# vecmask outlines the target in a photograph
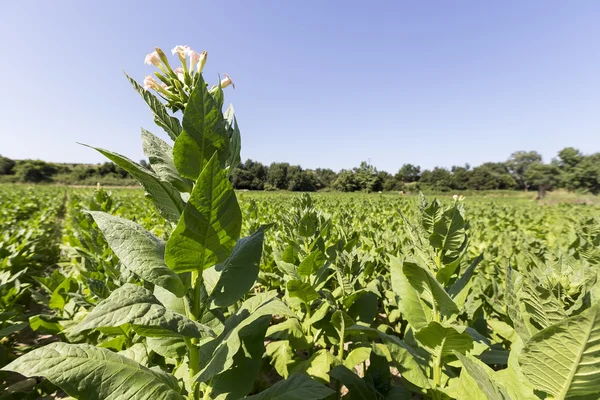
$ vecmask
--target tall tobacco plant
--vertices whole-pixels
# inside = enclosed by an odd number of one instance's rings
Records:
[[[53,343],[27,353],[4,368],[27,376],[43,376],[72,396],[84,399],[234,399],[245,397],[253,388],[264,351],[264,339],[273,315],[291,318],[295,316],[278,297],[275,291],[248,295],[258,276],[264,237],[263,226],[248,237],[240,238],[242,216],[235,193],[229,179],[230,172],[240,161],[240,131],[231,105],[223,113],[224,97],[223,89],[233,83],[227,75],[216,86],[208,87],[202,76],[207,52],[197,53],[186,46],[178,46],[173,49],[182,66],[173,69],[163,51],[158,48],[147,56],[145,62],[156,67],[155,77],[146,76],[143,87],[127,75],[129,81],[151,109],[156,123],[174,142],[173,147],[147,130],[142,129],[143,149],[151,164],[148,169],[119,154],[100,148],[94,148],[135,177],[163,218],[175,226],[166,243],[134,222],[99,211],[89,211],[109,245],[120,260],[120,268],[134,277],[114,290],[68,331],[71,337],[83,337],[92,331],[99,332],[105,341],[97,346],[84,343]],[[334,392],[306,375],[293,375],[256,396],[261,399],[277,398],[283,393],[320,400]],[[168,111],[183,111],[181,122]],[[114,343],[123,343],[122,350],[116,353],[108,348],[118,347]],[[159,364],[152,361],[157,354],[164,362]]]

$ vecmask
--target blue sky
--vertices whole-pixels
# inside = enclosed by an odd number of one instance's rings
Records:
[[[377,167],[394,173],[406,161],[427,168],[505,160],[514,150],[538,150],[548,162],[562,147],[575,146],[585,153],[600,152],[600,1],[401,1],[229,1],[225,2],[45,1],[0,3],[0,74],[3,90],[0,99],[0,154],[16,159],[33,158],[62,162],[102,162],[104,157],[74,142],[81,142],[110,149],[138,160],[143,157],[139,135],[141,126],[161,135],[144,103],[124,79],[123,70],[140,81],[154,69],[142,61],[155,45],[167,50],[180,43],[209,53],[205,80],[216,83],[218,73],[229,73],[237,87],[226,91],[227,100],[234,104],[242,132],[242,156],[263,162],[286,161],[306,167],[352,168],[368,158]]]

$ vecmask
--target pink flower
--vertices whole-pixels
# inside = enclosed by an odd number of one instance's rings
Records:
[[[159,85],[156,81],[151,75],[149,75],[145,77],[143,83],[146,90],[150,89],[159,90],[157,89],[161,87]]]
[[[161,66],[161,61],[157,52],[158,51],[154,51],[146,55],[144,62],[145,64],[152,65],[159,67]]]
[[[224,77],[221,81],[221,88],[225,88],[231,85],[235,88],[235,86],[233,83],[233,82],[227,74],[224,74],[225,78]]]

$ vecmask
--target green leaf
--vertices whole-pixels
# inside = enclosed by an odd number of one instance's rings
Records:
[[[280,341],[271,342],[266,345],[266,355],[271,358],[271,364],[280,376],[281,375],[285,380],[289,375],[289,368],[294,362],[294,354],[292,349],[288,340],[278,340]]]
[[[557,399],[562,399],[569,397],[600,393],[600,305],[595,305],[580,314],[562,321],[540,331],[531,337],[524,347],[519,362],[523,374],[532,382],[536,389],[542,390],[552,395]]]
[[[343,310],[338,310],[333,313],[330,321],[332,325],[336,331],[341,342],[344,342],[346,328],[355,324],[351,317],[346,314]]]
[[[436,199],[430,204],[427,207],[424,197],[420,198],[421,206],[423,210],[422,215],[422,225],[425,230],[430,234],[432,234],[434,229],[435,224],[441,220],[443,214],[443,210],[442,206],[438,200]]]
[[[175,336],[202,337],[211,336],[212,332],[209,328],[195,322],[180,314],[167,310],[152,294],[148,289],[132,284],[125,284],[112,292],[108,298],[100,302],[71,332],[75,334],[92,329],[107,327],[118,327],[125,324],[132,324],[137,333],[143,336]]]
[[[146,281],[164,288],[172,292],[178,297],[184,296],[186,289],[178,275],[168,268],[164,261],[165,243],[139,225],[129,220],[98,211],[90,211],[89,213],[94,219],[109,245],[124,266]]]
[[[11,325],[10,325],[2,329],[0,329],[0,338],[4,338],[9,336],[15,333],[20,331],[30,325],[29,324],[28,322],[20,322],[22,323],[18,323]]]
[[[348,353],[344,360],[343,365],[350,369],[354,368],[357,365],[369,359],[372,350],[371,347],[357,347]]]
[[[464,366],[460,376],[460,391],[459,398],[467,398],[475,400],[512,400],[503,386],[499,385],[492,379],[491,375],[493,371],[483,363],[471,356],[466,356],[456,351],[456,355]],[[479,391],[474,390],[472,381],[474,381]]]
[[[467,285],[473,275],[475,269],[478,265],[483,259],[483,253],[475,258],[459,279],[457,279],[455,283],[449,289],[448,293],[453,299],[457,297]]]
[[[403,271],[402,266],[402,260],[396,257],[389,255],[390,263],[391,284],[393,291],[397,298],[398,308],[402,314],[403,318],[407,320],[413,329],[417,330],[427,326],[429,320],[428,315],[416,289],[411,285]]]
[[[134,79],[125,74],[127,78],[135,89],[142,97],[151,109],[154,115],[154,120],[157,125],[164,129],[172,140],[176,140],[182,130],[180,123],[178,119],[169,115],[165,107],[161,101],[150,92],[137,83]]]
[[[460,209],[457,205],[455,205],[443,213],[441,218],[436,221],[433,227],[433,231],[429,238],[430,244],[434,247],[445,252],[456,252],[461,250],[466,239],[465,222]]]
[[[213,290],[210,295],[212,302],[212,307],[227,307],[233,304],[243,297],[253,287],[258,275],[261,256],[264,238],[264,232],[261,226],[255,233],[248,237],[238,240],[230,256],[226,259],[224,263],[216,266],[215,270],[220,272],[219,278]]]
[[[229,155],[229,138],[227,134],[224,117],[221,110],[209,92],[201,75],[198,75],[198,79],[186,106],[182,123],[183,130],[175,142],[173,150],[175,166],[182,176],[195,180],[201,173],[213,155],[217,154],[216,162],[223,170]]]
[[[333,368],[329,373],[330,376],[340,382],[349,389],[350,397],[353,399],[369,399],[376,398],[376,394],[370,389],[366,382],[353,372],[343,365],[340,365]]]
[[[411,286],[418,292],[421,299],[432,305],[445,317],[449,317],[455,314],[459,311],[457,306],[437,280],[432,276],[430,272],[413,262],[404,261],[402,269]]]
[[[416,332],[414,336],[430,353],[437,357],[443,358],[451,355],[455,352],[464,354],[473,348],[473,339],[469,334],[465,332],[465,327],[445,326],[435,321],[431,321],[429,325]]]
[[[172,147],[149,131],[142,129],[142,145],[144,153],[148,158],[153,171],[159,176],[161,180],[171,183],[174,187],[183,192],[190,192],[192,189],[191,182],[180,176],[175,166],[172,151]]]
[[[52,343],[46,346],[34,350],[24,355],[3,368],[3,370],[16,372],[29,377],[42,376],[58,386],[71,396],[89,400],[99,400],[103,399],[124,400],[136,399],[143,400],[154,400],[158,398],[168,400],[183,400],[176,382],[166,374],[149,369],[130,359],[105,349],[86,344]]]
[[[240,209],[234,192],[226,172],[219,166],[217,158],[213,156],[203,170],[199,177],[177,225],[166,245],[165,260],[167,265],[177,273],[197,270],[201,271],[213,265],[226,260],[240,234],[242,218]]]
[[[266,390],[258,394],[252,396],[246,397],[246,400],[319,400],[327,398],[335,393],[333,390],[320,383],[313,380],[305,374],[295,374],[286,379],[278,382]]]
[[[146,337],[146,343],[149,350],[166,358],[176,359],[180,359],[184,357],[187,352],[187,348],[185,343],[183,339],[178,337]]]
[[[323,266],[325,261],[324,255],[318,248],[305,257],[298,267],[298,274],[301,276],[309,276],[315,273]]]
[[[303,282],[299,280],[294,279],[287,282],[287,288],[289,296],[292,297],[298,298],[307,305],[320,297],[318,293],[310,284]]]
[[[233,105],[230,104],[224,115],[225,121],[226,121],[229,139],[229,157],[227,163],[230,169],[230,173],[236,168],[238,167],[241,162],[241,158],[240,154],[241,150],[241,137],[240,132],[234,112]]]
[[[271,325],[267,331],[266,337],[272,340],[288,340],[295,349],[305,349],[311,346],[307,342],[300,323],[297,318],[291,318],[277,324]]]
[[[172,222],[177,222],[184,208],[184,203],[179,192],[175,189],[171,183],[161,180],[156,174],[127,158],[116,153],[103,149],[85,145],[84,146],[92,148],[98,151],[119,166],[131,174],[142,186],[146,192],[148,198],[152,201],[159,212],[164,218]]]
[[[202,360],[204,360],[203,368],[195,379],[203,383],[234,365],[234,357],[240,348],[242,343],[241,337],[249,333],[252,329],[251,324],[261,317],[275,315],[293,317],[293,313],[279,299],[275,298],[276,292],[270,292],[257,295],[245,301],[235,314],[227,319],[224,332],[217,338],[205,344],[201,348]]]

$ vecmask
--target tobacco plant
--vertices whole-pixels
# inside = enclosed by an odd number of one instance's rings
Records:
[[[4,368],[30,377],[43,376],[71,396],[84,399],[239,399],[252,392],[264,350],[264,339],[273,316],[295,318],[295,314],[271,291],[249,293],[258,276],[265,230],[261,226],[248,237],[240,238],[243,216],[228,176],[240,160],[240,133],[232,105],[223,112],[224,88],[232,83],[227,75],[217,86],[209,87],[201,76],[207,53],[197,54],[184,45],[173,49],[182,66],[173,70],[166,55],[158,48],[146,57],[146,63],[157,66],[156,78],[146,77],[144,87],[127,77],[152,111],[155,121],[174,142],[173,146],[142,128],[143,149],[150,162],[150,169],[108,150],[94,148],[137,179],[162,217],[174,226],[166,243],[133,221],[100,210],[88,211],[119,261],[117,265],[103,263],[102,272],[107,273],[114,267],[110,281],[95,279],[96,289],[109,294],[87,309],[76,323],[62,331],[71,342],[88,341],[84,343],[53,343],[29,352]],[[322,399],[333,391],[301,373],[273,385],[255,398],[277,398],[282,393],[299,397]],[[168,110],[184,112],[182,121],[169,114]],[[166,103],[162,102],[148,90],[153,89]],[[93,260],[97,269],[102,260]],[[87,274],[88,284],[93,275]]]

